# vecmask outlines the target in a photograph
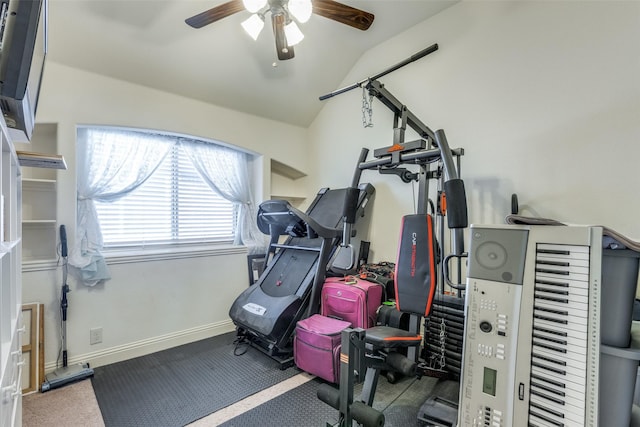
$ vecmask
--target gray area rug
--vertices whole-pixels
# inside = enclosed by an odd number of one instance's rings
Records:
[[[282,371],[279,364],[254,348],[249,348],[245,354],[238,356],[234,355],[234,343],[235,333],[229,333],[133,359],[101,367],[95,368],[92,383],[105,425],[109,427],[149,426],[158,427],[176,427],[186,425],[290,377],[298,373],[293,367]]]
[[[318,399],[316,395],[318,386],[323,382],[319,379],[315,379],[304,384],[246,412],[220,425],[220,427],[239,427],[271,425],[293,427],[324,427],[337,424],[338,419],[338,411]],[[392,385],[384,378],[380,378],[376,392],[373,407],[383,412],[385,416],[385,427],[421,427],[427,425],[418,418],[421,406],[427,398],[435,393],[442,394],[447,398],[455,398],[457,386],[456,382],[439,381],[433,378],[422,377],[419,381],[415,378],[404,378]],[[361,389],[361,384],[354,387],[354,395],[359,397]]]
[[[297,427],[325,427],[327,422],[334,424],[338,419],[338,411],[316,398],[316,389],[322,382],[318,379],[314,379],[242,414],[220,425],[220,427],[241,427],[274,426]]]

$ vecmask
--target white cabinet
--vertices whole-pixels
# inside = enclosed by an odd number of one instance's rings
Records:
[[[21,338],[22,328],[16,332],[16,338],[12,341],[8,351],[9,351],[7,363],[3,371],[1,386],[0,390],[2,394],[0,405],[0,425],[5,426],[21,426],[22,388],[22,378],[25,362],[20,351],[21,345]]]
[[[0,220],[0,340],[0,426],[21,426],[21,371],[23,363],[21,351],[21,335],[24,330],[20,320],[22,299],[21,286],[21,207],[22,200],[21,183],[21,171],[13,144],[7,137],[8,133],[3,119],[0,118],[0,141],[2,148],[0,165],[1,211]]]
[[[50,167],[23,167],[22,188],[22,261],[24,270],[42,267],[55,267],[57,259],[57,169]],[[55,155],[57,148],[57,123],[36,123],[30,144],[16,144],[16,150],[33,152],[48,155]]]

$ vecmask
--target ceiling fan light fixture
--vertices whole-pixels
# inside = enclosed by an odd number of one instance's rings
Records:
[[[243,4],[246,9],[251,13],[255,13],[259,11],[261,9],[267,4],[267,0],[243,0]]]
[[[261,16],[257,14],[253,14],[247,19],[241,23],[242,26],[247,33],[256,41],[264,26],[264,21]]]
[[[312,5],[311,0],[289,0],[288,8],[292,15],[301,23],[306,23],[310,19],[312,12]]]
[[[304,35],[296,24],[296,23],[292,21],[286,25],[285,24],[284,30],[288,46],[294,46],[303,41]]]
[[[243,29],[256,41],[264,26],[264,22],[267,14],[270,16],[273,29],[278,60],[288,60],[294,57],[294,46],[303,40],[304,36],[297,25],[306,22],[313,13],[337,22],[363,31],[368,29],[373,22],[374,15],[365,11],[349,6],[335,0],[228,0],[217,6],[185,19],[186,24],[194,28],[200,28],[240,12],[249,11],[253,15],[242,23]]]

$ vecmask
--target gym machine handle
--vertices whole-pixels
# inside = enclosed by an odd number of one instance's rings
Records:
[[[358,188],[352,187],[346,188],[346,196],[344,214],[346,224],[354,224],[356,219],[356,215],[358,206],[358,202],[360,191]]]
[[[362,172],[358,166],[366,159],[369,151],[367,148],[362,148],[352,180],[352,186],[346,189],[345,204],[343,215],[344,220],[343,225],[343,231],[342,246],[349,246],[352,235],[352,225],[355,224],[358,207],[360,192],[359,188],[358,188]]]
[[[468,224],[466,198],[464,183],[462,179],[456,178],[444,182],[444,189],[447,199],[447,213],[448,227],[451,229],[467,228]]]
[[[332,228],[326,227],[320,224],[311,217],[303,212],[294,207],[290,205],[288,205],[289,211],[302,220],[313,230],[322,238],[334,238],[340,236],[343,230],[339,228]]]
[[[352,234],[352,226],[355,224],[358,207],[358,203],[360,192],[359,188],[349,187],[346,190],[343,219],[344,217],[342,235],[343,233],[341,246],[346,247],[350,246]],[[355,253],[352,253],[352,257],[355,258]]]
[[[442,155],[442,160],[444,164],[445,178],[444,189],[447,197],[448,225],[452,232],[452,238],[451,245],[453,254],[460,256],[464,253],[464,242],[463,229],[468,226],[466,196],[464,188],[464,182],[459,178],[445,133],[441,128],[435,132],[435,140]]]
[[[449,255],[444,258],[442,263],[443,269],[443,275],[447,285],[454,289],[459,290],[466,290],[466,283],[456,283],[452,282],[450,278],[449,267],[449,262],[452,258],[456,258],[459,260],[458,267],[458,275],[461,275],[460,263],[460,259],[468,257],[468,253],[464,253],[460,254],[456,254],[454,253]]]
[[[444,131],[441,129],[435,132],[435,139],[442,155],[442,159],[447,180],[445,181],[444,186],[445,193],[447,197],[447,204],[448,226],[452,229],[466,228],[468,225],[466,196],[464,186],[464,182],[459,178]]]
[[[369,152],[369,149],[365,148],[361,148],[361,152],[357,162],[351,186],[354,187],[358,187],[358,186],[360,182],[362,171],[362,167],[361,169],[360,165],[365,162],[366,159]]]

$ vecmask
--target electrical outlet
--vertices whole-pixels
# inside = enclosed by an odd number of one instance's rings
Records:
[[[101,343],[103,338],[103,330],[100,326],[99,328],[94,328],[90,329],[90,345]]]

